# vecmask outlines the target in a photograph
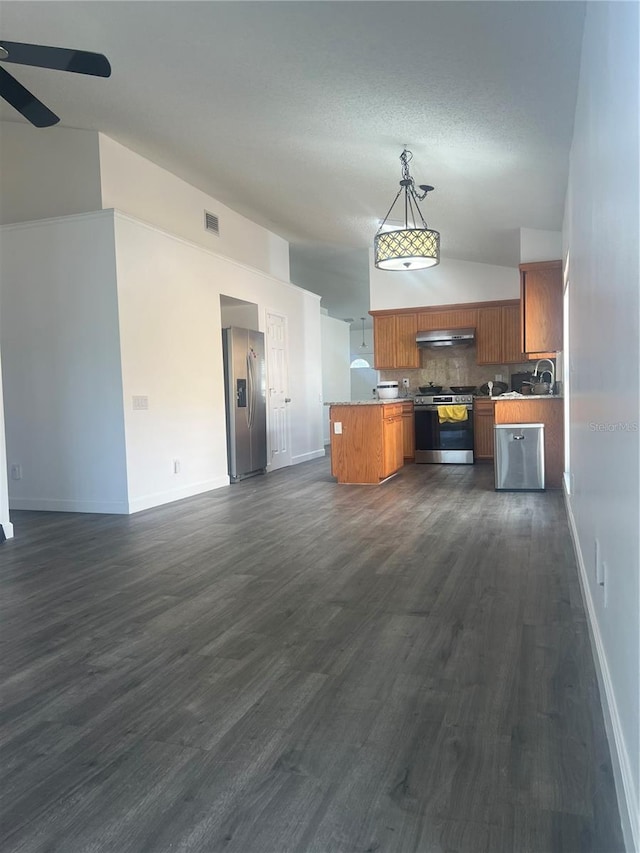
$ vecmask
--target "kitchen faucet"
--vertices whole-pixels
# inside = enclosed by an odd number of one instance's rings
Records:
[[[550,373],[550,394],[554,394],[555,378],[555,367],[552,361],[548,359],[544,358],[538,360],[536,364],[534,369],[533,376],[540,379],[544,373]],[[550,365],[550,369],[544,369],[540,375],[538,372],[539,366],[542,362],[546,362]]]

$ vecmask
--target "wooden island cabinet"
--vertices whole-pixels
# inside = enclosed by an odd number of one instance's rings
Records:
[[[398,400],[330,404],[331,473],[341,483],[364,484],[378,484],[398,471],[404,465],[403,403]]]

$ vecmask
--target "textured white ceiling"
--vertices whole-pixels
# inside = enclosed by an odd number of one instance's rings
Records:
[[[422,209],[430,225],[440,231],[444,256],[503,265],[517,265],[519,258],[518,228],[560,229],[561,225],[578,76],[584,7],[582,2],[279,2],[3,2],[0,17],[1,38],[101,51],[109,57],[114,71],[109,81],[18,66],[6,67],[62,118],[62,126],[99,129],[291,241],[297,268],[322,265],[324,256],[336,270],[336,257],[352,262],[345,292],[333,285],[324,302],[335,316],[360,316],[369,306],[348,296],[366,283],[366,250],[395,193],[400,176],[399,155],[405,143],[414,153],[411,172],[417,182],[436,185]],[[10,107],[2,105],[0,118],[20,119]]]

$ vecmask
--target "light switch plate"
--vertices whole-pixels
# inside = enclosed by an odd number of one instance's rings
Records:
[[[335,422],[334,425],[334,434],[342,434],[342,422]]]

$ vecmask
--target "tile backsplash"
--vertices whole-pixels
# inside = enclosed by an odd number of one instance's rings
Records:
[[[476,361],[477,355],[476,346],[435,349],[420,349],[421,365],[420,369],[380,370],[381,380],[396,380],[401,384],[403,378],[408,378],[410,383],[409,394],[419,394],[418,387],[428,385],[430,381],[435,385],[442,385],[448,388],[452,385],[474,385],[478,388],[490,380],[496,381],[496,376],[501,375],[503,381],[509,384],[511,373],[531,371],[534,367],[531,362],[503,365],[496,364],[488,365],[478,365]]]

